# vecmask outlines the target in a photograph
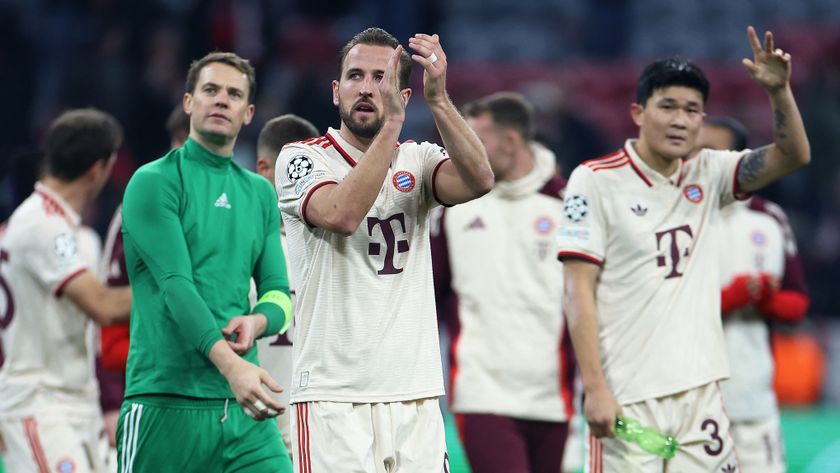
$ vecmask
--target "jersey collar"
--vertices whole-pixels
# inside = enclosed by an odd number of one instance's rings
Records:
[[[34,188],[35,193],[39,194],[44,201],[45,205],[65,218],[73,226],[79,226],[81,222],[81,216],[58,194],[46,185],[40,182],[36,182]]]
[[[684,169],[684,162],[680,158],[677,171],[673,175],[668,177],[664,176],[646,164],[636,152],[634,145],[637,141],[636,139],[629,139],[625,142],[624,151],[630,159],[630,163],[637,175],[650,187],[654,187],[654,184],[676,186],[681,186]]]
[[[225,169],[231,165],[232,161],[232,156],[224,156],[213,153],[196,141],[189,137],[184,144],[183,148],[186,152],[188,157],[194,158],[202,163],[214,168]]]
[[[364,153],[352,145],[341,137],[339,131],[331,127],[330,127],[325,136],[347,162],[351,167],[355,167],[357,163],[362,157]]]

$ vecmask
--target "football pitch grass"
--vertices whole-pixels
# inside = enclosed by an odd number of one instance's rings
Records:
[[[840,406],[795,410],[787,409],[782,412],[782,425],[785,441],[789,473],[840,473]],[[450,473],[471,473],[462,446],[459,442],[453,418],[448,414],[445,418],[448,449],[450,457]],[[5,471],[0,461],[0,473]]]
[[[788,465],[788,473],[840,473],[840,406],[805,409],[785,409],[782,413],[782,425]],[[451,473],[471,473],[462,447],[459,441],[453,418],[448,414],[445,419],[446,425],[447,446],[450,457]]]

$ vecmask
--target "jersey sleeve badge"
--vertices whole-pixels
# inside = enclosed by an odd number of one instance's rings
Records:
[[[564,206],[564,212],[566,217],[572,222],[577,223],[582,221],[586,216],[588,212],[588,204],[586,199],[581,195],[573,195],[566,198]]]

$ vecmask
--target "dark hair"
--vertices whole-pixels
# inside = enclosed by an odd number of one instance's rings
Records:
[[[70,182],[80,177],[98,161],[108,159],[121,145],[123,134],[122,127],[112,115],[93,108],[67,110],[52,122],[47,133],[45,148],[45,162],[47,174],[63,181]]]
[[[707,126],[713,126],[723,128],[729,131],[732,135],[731,150],[743,150],[748,148],[748,135],[746,127],[739,121],[731,117],[724,116],[705,121]]]
[[[477,117],[486,113],[490,114],[495,124],[516,130],[524,140],[529,141],[533,139],[536,133],[535,114],[533,107],[522,94],[513,92],[499,92],[468,103],[463,108],[464,115],[470,117]]]
[[[281,116],[273,118],[266,123],[259,134],[257,146],[257,152],[259,156],[268,155],[275,160],[283,147],[289,143],[319,136],[320,134],[315,126],[307,120],[294,114],[286,114]]]
[[[249,84],[248,97],[248,103],[253,105],[256,91],[255,71],[247,59],[244,59],[234,53],[217,51],[209,53],[200,59],[193,61],[188,71],[185,84],[185,91],[190,94],[194,93],[200,71],[207,65],[213,63],[220,63],[228,65],[235,68],[246,75]]]
[[[697,90],[702,94],[703,102],[707,102],[709,91],[709,83],[702,70],[691,61],[679,56],[673,56],[668,58],[658,60],[648,65],[642,73],[638,83],[636,102],[643,107],[656,90],[674,86],[683,86]]]
[[[166,130],[171,140],[177,136],[177,135],[182,133],[184,136],[188,136],[190,131],[190,116],[186,114],[181,103],[178,103],[170,113],[166,121]]]
[[[371,27],[357,34],[341,49],[338,66],[339,79],[341,78],[343,71],[344,60],[351,49],[359,44],[378,46],[386,46],[395,49],[400,45],[399,41],[392,35],[381,28]],[[411,57],[404,49],[400,56],[399,79],[399,87],[401,90],[408,87],[411,71]]]

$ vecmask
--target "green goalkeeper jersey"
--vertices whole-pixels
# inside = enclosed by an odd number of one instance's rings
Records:
[[[227,382],[209,359],[210,348],[223,337],[221,330],[233,316],[251,313],[248,295],[252,276],[260,296],[270,291],[279,291],[288,296],[288,282],[280,237],[280,218],[274,191],[265,179],[238,166],[230,157],[215,155],[189,138],[182,148],[174,149],[163,157],[138,169],[126,188],[122,210],[124,247],[127,270],[132,290],[132,305],[130,325],[130,347],[127,366],[126,397],[144,394],[167,394],[204,398],[234,397]],[[272,302],[257,305],[252,312],[265,314],[269,320],[264,336],[278,333],[291,315]],[[256,345],[243,358],[258,365]]]

